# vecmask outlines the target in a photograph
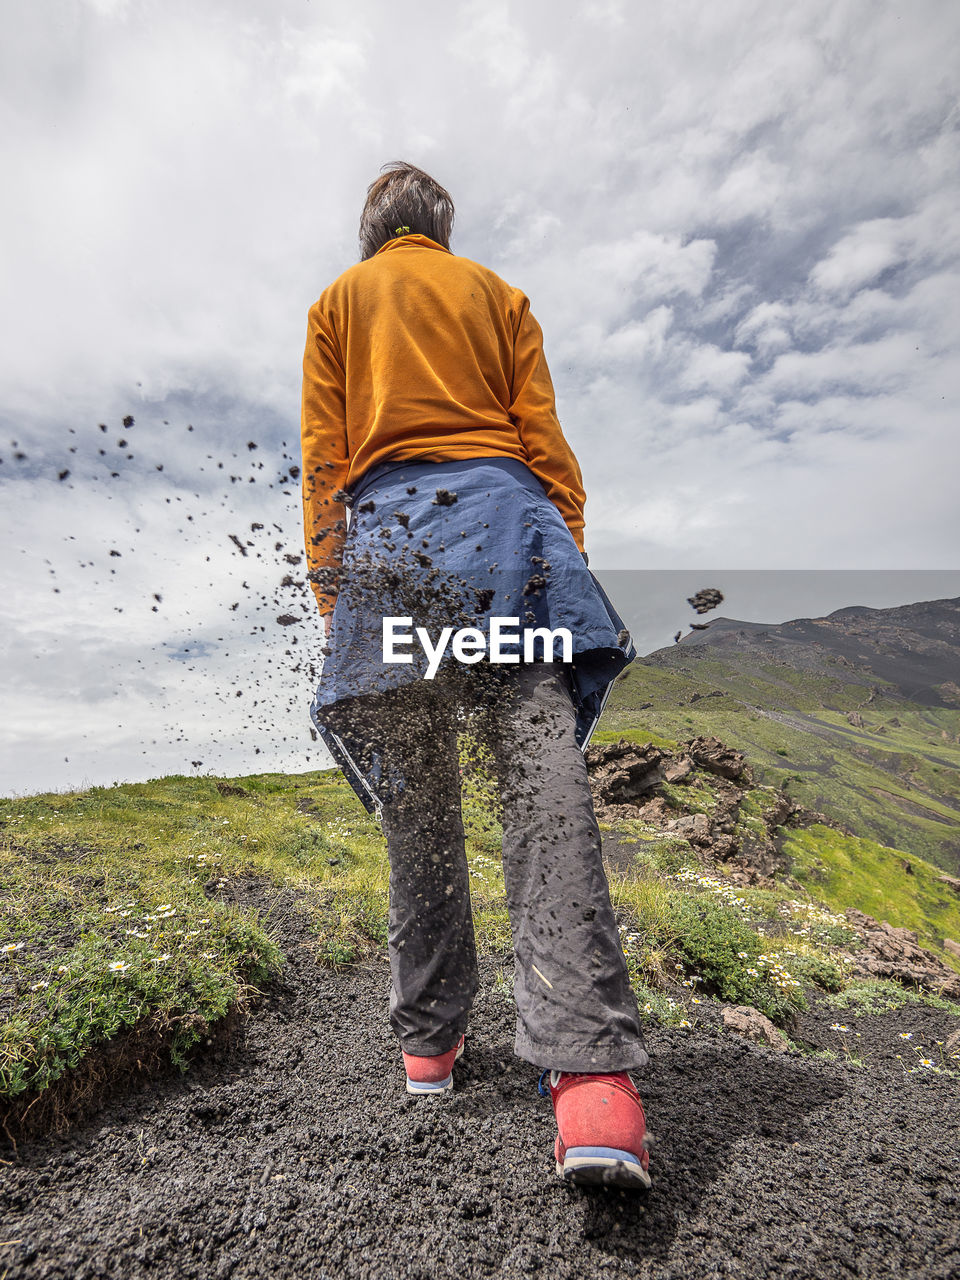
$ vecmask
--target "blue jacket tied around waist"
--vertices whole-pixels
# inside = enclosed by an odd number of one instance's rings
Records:
[[[365,474],[350,496],[351,518],[344,549],[342,574],[322,675],[309,713],[321,738],[368,811],[380,810],[378,761],[364,771],[356,761],[356,750],[325,723],[325,712],[342,700],[398,688],[427,675],[427,656],[416,641],[406,649],[414,661],[390,664],[383,659],[383,617],[410,618],[406,633],[422,625],[435,643],[443,625],[475,628],[489,638],[490,618],[514,618],[524,628],[567,629],[572,637],[572,674],[579,746],[587,745],[615,679],[637,655],[627,630],[594,575],[589,570],[561,516],[532,472],[518,460],[490,457],[459,461],[386,463]],[[560,639],[554,642],[554,661],[562,658]],[[457,661],[448,653],[444,663]]]

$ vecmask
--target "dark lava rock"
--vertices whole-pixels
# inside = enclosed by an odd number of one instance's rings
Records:
[[[752,775],[744,754],[724,744],[715,736],[698,736],[684,741],[683,745],[695,764],[709,772],[721,777],[733,780],[752,781]]]
[[[857,955],[855,972],[862,977],[892,978],[908,984],[922,984],[925,988],[950,999],[960,999],[960,975],[932,953],[919,945],[917,933],[908,929],[893,927],[887,921],[881,922],[855,909],[847,909],[846,917],[857,931],[866,950]]]
[[[590,777],[590,785],[596,799],[601,805],[636,805],[663,779],[661,764],[665,754],[649,742],[639,745],[621,738],[617,743],[598,744],[587,748],[585,757]]]

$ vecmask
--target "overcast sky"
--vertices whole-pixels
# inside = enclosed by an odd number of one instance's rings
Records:
[[[527,293],[543,329],[563,426],[584,470],[590,563],[602,570],[683,570],[694,584],[671,605],[651,586],[649,611],[635,622],[642,651],[661,646],[694,617],[683,597],[734,570],[823,570],[790,576],[741,574],[719,613],[773,623],[850,604],[886,605],[960,592],[960,573],[918,578],[902,570],[960,570],[958,386],[960,121],[956,71],[960,9],[952,0],[804,0],[803,4],[538,0],[390,4],[380,0],[6,0],[0,57],[3,356],[0,378],[0,504],[4,526],[2,792],[30,791],[176,772],[309,768],[317,759],[305,716],[320,627],[282,580],[302,546],[297,483],[300,369],[308,305],[356,256],[356,227],[365,189],[385,161],[407,158],[435,174],[457,203],[453,251],[481,261]]]

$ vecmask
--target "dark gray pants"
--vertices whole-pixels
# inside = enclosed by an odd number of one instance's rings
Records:
[[[433,1056],[451,1048],[465,1029],[478,980],[460,797],[456,710],[472,688],[482,690],[483,711],[473,720],[492,755],[502,811],[504,880],[515,955],[516,1055],[547,1069],[592,1072],[636,1069],[648,1063],[635,996],[631,990],[601,857],[601,843],[584,760],[574,738],[575,716],[566,668],[559,664],[524,665],[463,669],[450,681],[420,682],[395,692],[359,698],[335,707],[340,727],[367,740],[380,751],[387,773],[402,777],[402,789],[383,806],[383,822],[390,862],[389,952],[392,972],[391,1023],[406,1052]]]

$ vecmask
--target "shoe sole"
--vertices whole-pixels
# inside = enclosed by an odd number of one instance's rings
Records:
[[[429,1096],[450,1091],[453,1087],[453,1070],[444,1080],[437,1082],[416,1082],[407,1077],[406,1086],[407,1093],[416,1096]],[[458,1060],[465,1050],[462,1043],[458,1048],[455,1059]]]
[[[557,1162],[556,1167],[557,1175],[568,1183],[578,1185],[602,1185],[641,1190],[649,1189],[652,1184],[651,1178],[638,1159],[630,1152],[610,1148],[572,1147],[566,1152],[563,1163]]]

